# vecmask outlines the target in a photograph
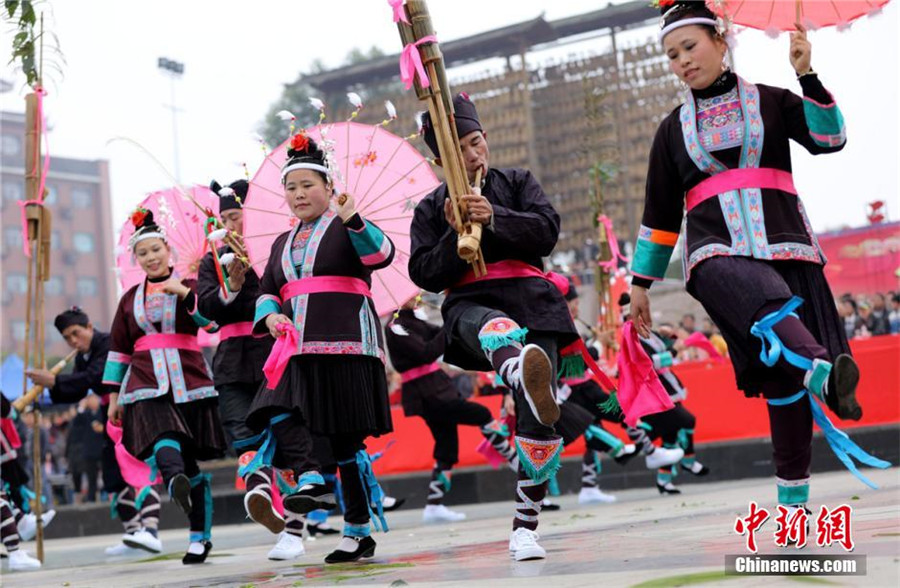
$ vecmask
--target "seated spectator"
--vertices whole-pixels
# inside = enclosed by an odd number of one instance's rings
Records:
[[[886,304],[885,296],[881,293],[876,293],[872,298],[871,313],[866,321],[866,326],[871,335],[884,335],[891,333],[889,314]]]
[[[854,338],[860,330],[864,328],[864,324],[858,313],[856,301],[849,294],[842,296],[838,306],[839,315],[843,318],[844,322],[845,333],[848,339]]]
[[[896,334],[900,333],[900,294],[895,293],[891,297],[891,310],[889,314],[890,332],[892,334]]]

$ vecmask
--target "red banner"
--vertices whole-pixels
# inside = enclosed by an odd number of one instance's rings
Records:
[[[761,399],[748,399],[736,388],[731,364],[706,361],[681,364],[674,368],[689,390],[685,406],[697,416],[695,439],[699,442],[723,441],[750,438],[769,438],[769,426],[765,402]],[[862,373],[857,395],[865,413],[860,422],[840,421],[828,414],[838,427],[850,431],[856,427],[900,423],[900,363],[896,360],[900,352],[900,334],[851,341],[851,346]],[[367,441],[369,453],[383,450],[391,439],[397,441],[374,465],[378,475],[430,470],[433,466],[433,439],[423,420],[417,417],[406,418],[399,408],[393,410],[394,434]],[[485,458],[475,450],[482,439],[477,426],[459,426],[460,466],[486,466]],[[501,399],[500,395],[475,399],[498,415]],[[581,455],[585,448],[581,439],[566,448],[564,455]],[[606,426],[609,431],[627,441],[625,433],[619,426]]]
[[[896,274],[900,268],[900,222],[893,222],[817,235],[820,244],[828,260],[825,273],[834,295],[839,296],[848,292],[854,294],[862,293],[867,294],[882,293],[900,288],[900,277]]]

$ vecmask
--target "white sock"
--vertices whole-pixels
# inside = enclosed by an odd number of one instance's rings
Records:
[[[359,545],[358,541],[355,539],[350,537],[344,536],[339,543],[336,550],[343,551],[351,553],[356,551]]]
[[[204,545],[199,542],[191,542],[188,547],[187,552],[195,555],[201,555],[204,553],[205,549]]]

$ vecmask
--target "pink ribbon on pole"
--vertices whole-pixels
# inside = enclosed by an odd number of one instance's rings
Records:
[[[299,335],[297,330],[292,323],[279,323],[275,328],[282,333],[275,343],[263,367],[263,371],[267,379],[267,389],[271,390],[275,389],[283,374],[292,356],[297,353],[299,344]]]
[[[430,82],[425,71],[418,48],[419,44],[426,43],[437,42],[437,37],[433,35],[429,35],[420,39],[414,43],[407,44],[403,49],[400,56],[400,76],[407,90],[411,88],[417,74],[421,85],[424,89],[430,86]]]
[[[627,259],[621,254],[618,243],[613,230],[612,221],[608,216],[602,214],[598,216],[597,221],[605,227],[607,240],[611,253],[611,260],[599,262],[599,266],[610,272],[614,272],[619,260],[627,263]]]
[[[40,175],[40,181],[37,199],[30,200],[18,201],[17,203],[20,208],[22,229],[23,251],[26,257],[31,257],[30,243],[28,238],[27,221],[25,210],[27,206],[35,204],[42,204],[50,162],[49,151],[49,143],[43,113],[43,96],[47,94],[43,88],[39,87],[34,90],[37,97],[37,116],[43,136],[45,145],[45,150],[43,163]]]
[[[411,24],[407,17],[405,12],[402,8],[406,0],[388,0],[388,4],[392,7],[393,11],[393,22],[397,23],[401,21],[407,24]]]

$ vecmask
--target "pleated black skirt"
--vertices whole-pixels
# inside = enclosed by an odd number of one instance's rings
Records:
[[[219,414],[217,398],[208,398],[186,403],[176,404],[169,393],[164,396],[143,400],[124,406],[123,425],[123,444],[131,454],[141,459],[146,459],[151,455],[153,446],[160,437],[166,436],[176,437],[183,445],[183,449],[190,452],[198,460],[216,459],[223,456],[227,445]]]
[[[760,311],[767,303],[786,300],[796,295],[805,301],[797,311],[799,317],[815,339],[828,350],[832,360],[841,353],[849,354],[850,350],[842,322],[838,314],[834,298],[821,266],[805,262],[789,261],[766,261],[743,257],[720,256],[708,259],[693,269],[688,285],[688,292],[701,303],[709,316],[719,328],[728,346],[729,355],[734,368],[738,388],[750,397],[760,395],[762,386],[780,381],[780,371],[767,367],[760,361],[761,341],[750,333],[750,329]]]
[[[296,412],[313,433],[327,436],[343,434],[354,434],[362,436],[378,436],[393,431],[384,364],[376,358],[366,356],[310,355],[294,355],[274,390],[260,389],[251,405],[246,424],[252,429],[259,432],[266,427],[271,417],[286,411]]]

